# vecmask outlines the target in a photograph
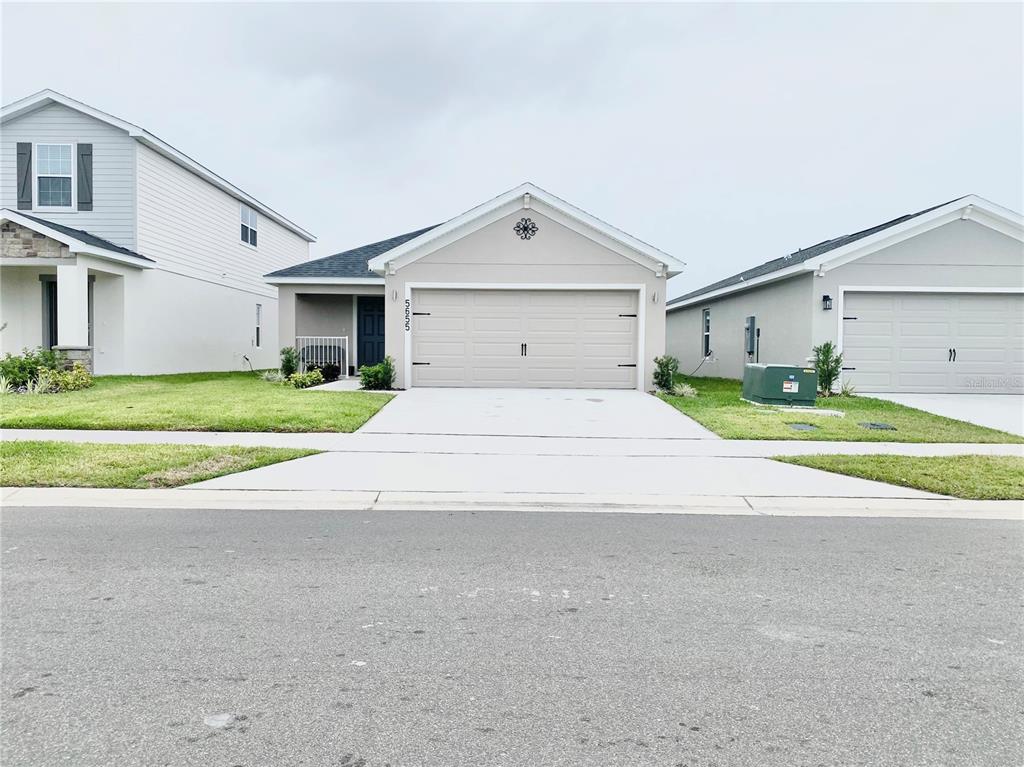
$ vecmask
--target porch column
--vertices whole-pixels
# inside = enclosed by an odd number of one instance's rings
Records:
[[[77,262],[73,264],[57,264],[57,349],[64,352],[70,361],[80,361],[92,370],[92,355],[88,335],[88,268],[85,264]]]

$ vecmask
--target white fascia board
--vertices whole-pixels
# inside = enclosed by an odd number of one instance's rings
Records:
[[[609,242],[602,242],[616,252],[667,276],[672,276],[681,272],[685,264],[655,248],[617,229],[530,183],[526,183],[476,207],[437,227],[371,260],[368,268],[381,275],[389,269],[396,270],[423,257],[436,250],[516,211],[536,208],[538,212],[563,224],[583,235],[595,239],[588,229],[599,234]]]
[[[288,276],[275,277],[267,276],[263,279],[270,284],[323,285],[385,285],[385,280],[381,277],[358,278],[342,277]]]
[[[66,245],[71,253],[80,253],[131,266],[141,269],[150,269],[156,266],[155,262],[148,260],[131,256],[83,242],[74,237],[32,220],[8,209],[0,209],[0,221],[11,221]]]
[[[757,278],[724,287],[667,307],[667,312],[687,307],[790,277],[803,272],[826,272],[888,247],[959,219],[970,220],[1018,240],[1024,242],[1024,216],[975,195],[970,195],[907,221],[788,268],[769,273]]]
[[[233,197],[256,209],[261,213],[309,242],[316,242],[316,237],[186,155],[139,126],[121,119],[54,91],[47,89],[0,108],[0,124],[54,103],[73,109],[126,132],[130,136],[207,181]]]

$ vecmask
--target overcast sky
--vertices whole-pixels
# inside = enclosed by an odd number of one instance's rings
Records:
[[[321,256],[442,221],[528,180],[688,263],[687,271],[671,283],[672,296],[762,261],[971,192],[1018,211],[1024,207],[1022,140],[1022,12],[1019,4],[811,5],[353,5],[339,4],[24,5],[2,4],[2,102],[49,87],[146,128],[319,236],[312,255]]]

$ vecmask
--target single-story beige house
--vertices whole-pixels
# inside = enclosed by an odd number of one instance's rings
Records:
[[[1024,219],[1017,213],[971,195],[791,253],[673,299],[667,305],[667,351],[680,360],[682,372],[741,379],[746,362],[805,365],[813,346],[832,340],[844,356],[843,381],[862,393],[1024,393]]]
[[[279,330],[282,345],[293,341],[304,358],[327,356],[348,372],[392,356],[397,370],[396,387],[464,387],[651,388],[652,360],[665,352],[666,280],[681,271],[684,264],[528,182],[444,223],[270,273],[265,280],[278,288]]]

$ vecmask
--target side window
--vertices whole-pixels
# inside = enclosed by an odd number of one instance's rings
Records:
[[[240,225],[241,241],[254,247],[257,247],[257,215],[256,211],[241,203],[240,208]]]
[[[71,209],[73,205],[74,167],[72,160],[73,150],[72,144],[36,144],[35,167],[36,207],[42,209]]]
[[[256,304],[255,331],[255,344],[256,348],[261,348],[262,315],[262,304]]]
[[[711,316],[710,309],[703,309],[702,317],[703,357],[708,357],[711,353],[710,336],[711,338]]]

